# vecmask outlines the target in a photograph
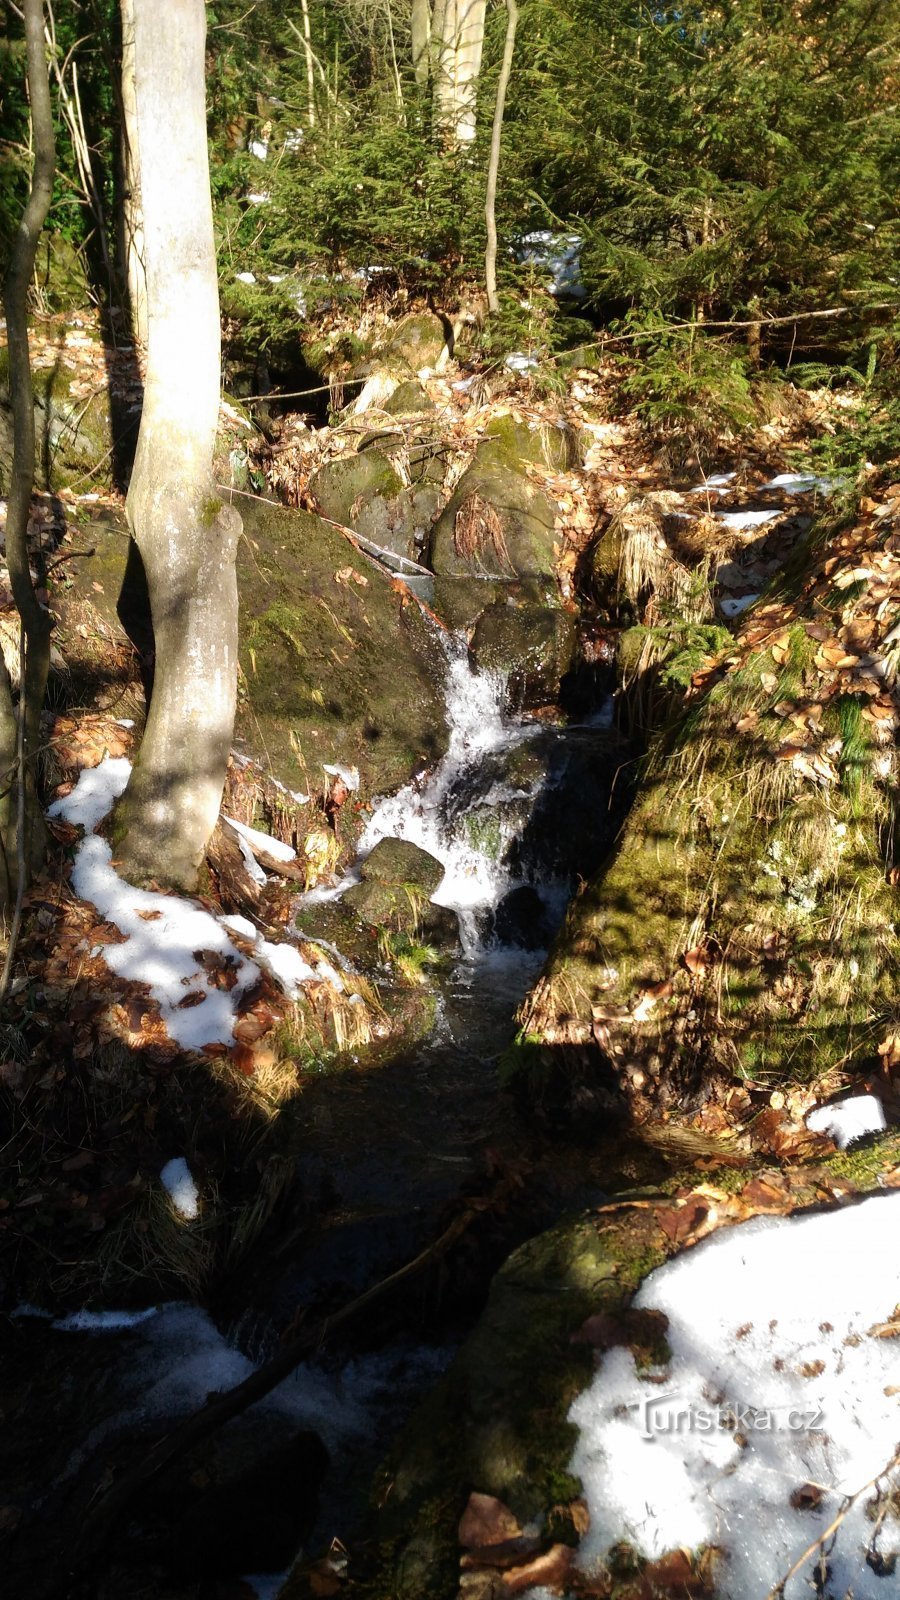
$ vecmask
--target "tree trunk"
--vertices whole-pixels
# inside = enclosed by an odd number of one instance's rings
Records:
[[[154,682],[146,730],[130,782],[116,813],[117,857],[127,878],[157,880],[178,888],[194,889],[205,849],[217,819],[233,728],[237,663],[237,598],[235,560],[241,522],[236,512],[219,501],[212,470],[219,404],[220,328],[207,149],[204,70],[205,8],[202,0],[133,0],[138,152],[142,182],[148,314],[148,347],[145,395],[134,470],[127,502],[129,521],[146,573],[155,641]]]
[[[431,14],[430,0],[412,0],[411,21],[411,47],[413,64],[416,81],[422,89],[427,85],[430,74]]]
[[[440,130],[449,144],[457,146],[472,143],[476,132],[477,87],[484,42],[486,0],[437,0],[433,21],[436,119]]]
[[[125,270],[132,335],[145,350],[147,342],[147,293],[144,260],[144,239],[135,91],[134,32],[134,0],[120,0],[122,36],[121,80],[123,201],[120,222],[122,233],[122,260]]]
[[[496,200],[503,121],[507,91],[511,74],[518,14],[517,0],[507,0],[507,24],[501,68],[497,86],[487,179],[485,208],[487,235],[485,262],[486,286],[489,312],[496,313],[500,310],[496,281],[497,239],[496,216]]]
[[[41,857],[44,839],[43,822],[37,801],[35,767],[40,738],[40,721],[49,669],[51,620],[47,608],[39,602],[32,580],[27,547],[27,533],[35,467],[35,423],[27,322],[27,302],[39,239],[50,206],[55,168],[55,141],[48,73],[42,0],[22,0],[34,152],[34,168],[30,192],[14,241],[4,287],[13,417],[14,444],[6,522],[6,555],[13,595],[24,632],[24,669],[19,686],[19,717],[23,728],[17,733],[10,678],[4,666],[0,678],[0,823],[5,869],[0,898],[9,898],[14,888],[21,897],[27,870]]]
[[[301,7],[303,23],[303,38],[306,63],[308,110],[308,120],[310,128],[314,127],[316,122],[315,109],[315,88],[313,54],[311,39],[311,29],[308,0],[301,0]]]

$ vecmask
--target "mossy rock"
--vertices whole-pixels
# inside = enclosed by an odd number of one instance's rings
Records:
[[[85,309],[92,304],[92,293],[84,257],[64,235],[45,228],[40,237],[35,264],[35,282],[39,289],[45,308],[54,312],[67,312]]]
[[[354,524],[354,530],[383,549],[412,560],[420,560],[423,548],[427,546],[432,523],[440,503],[440,492],[433,486],[426,483],[403,490],[395,497],[388,500],[378,495],[361,508]]]
[[[547,495],[527,477],[521,465],[508,465],[489,445],[480,447],[475,460],[463,475],[451,499],[433,529],[430,564],[438,576],[483,576],[499,578],[550,577],[554,571],[555,510]]]
[[[369,793],[390,792],[446,752],[447,732],[442,693],[442,663],[430,627],[417,604],[393,587],[390,577],[360,555],[336,529],[309,513],[290,512],[261,501],[240,501],[245,530],[237,561],[242,610],[241,637],[242,680],[237,727],[250,749],[268,759],[275,773],[292,787],[316,788],[324,763],[359,767],[362,788]]]
[[[38,368],[32,374],[36,441],[36,487],[53,492],[77,485],[82,489],[111,487],[113,480],[113,435],[109,394],[105,385],[87,399],[73,392],[73,385],[83,380],[83,375],[60,360],[52,369]],[[0,493],[8,493],[13,447],[13,429],[7,348],[0,349]],[[130,423],[136,429],[136,416]]]
[[[507,600],[493,605],[483,612],[477,622],[470,644],[470,653],[476,669],[512,674],[521,688],[517,697],[521,705],[537,705],[553,700],[558,694],[562,680],[571,667],[575,647],[576,631],[574,619],[568,612],[525,603],[518,605]]]
[[[369,793],[390,792],[443,755],[448,743],[442,692],[443,658],[419,606],[392,588],[390,576],[358,553],[344,536],[317,517],[242,496],[238,503],[245,527],[238,554],[241,670],[236,734],[239,741],[290,787],[313,792],[324,784],[323,763],[359,768],[362,788]],[[130,544],[124,518],[104,516],[87,524],[77,546],[87,553],[59,569],[53,592],[77,624],[91,619],[71,607],[86,608],[123,641],[117,610]],[[359,820],[351,802],[341,810],[342,825],[356,832]]]
[[[403,488],[402,481],[385,454],[379,450],[373,449],[343,457],[325,464],[313,476],[309,486],[323,514],[346,526],[356,526],[361,511],[375,499],[389,500],[397,496]]]
[[[444,324],[438,316],[430,312],[414,312],[405,317],[395,326],[386,342],[378,350],[378,365],[402,363],[413,373],[435,366],[447,342],[447,336]]]
[[[407,417],[434,410],[434,404],[418,379],[407,379],[399,384],[397,388],[384,404],[386,414]]]
[[[494,580],[481,577],[446,575],[437,574],[435,578],[432,605],[438,616],[454,631],[471,628],[485,609],[514,591],[516,587],[512,580]]]
[[[485,1311],[442,1381],[419,1408],[374,1485],[372,1523],[382,1568],[370,1593],[390,1593],[394,1600],[419,1600],[422,1595],[456,1595],[459,1582],[458,1522],[471,1491],[497,1496],[524,1523],[552,1525],[554,1537],[577,1543],[574,1527],[566,1525],[565,1508],[578,1498],[581,1485],[568,1471],[578,1431],[567,1419],[571,1403],[591,1382],[595,1363],[589,1345],[572,1340],[588,1316],[601,1312],[615,1313],[627,1302],[645,1272],[662,1260],[662,1251],[649,1249],[653,1221],[639,1216],[600,1226],[592,1219],[573,1219],[526,1243],[512,1255],[494,1279]]]
[[[395,838],[384,838],[378,842],[360,868],[362,879],[387,884],[413,884],[429,897],[436,892],[444,876],[444,868],[441,862],[427,851],[409,841]]]
[[[372,879],[365,879],[346,891],[342,897],[344,902],[362,922],[379,929],[384,929],[450,951],[459,950],[459,929],[457,915],[448,908],[431,904],[429,897],[416,883],[388,883]]]
[[[538,986],[523,1010],[524,1027],[539,1040],[549,1038],[583,1078],[610,1065],[639,1118],[687,1109],[727,1090],[736,1072],[776,1089],[838,1072],[848,1078],[877,1070],[877,1041],[900,1000],[897,894],[891,880],[894,801],[879,776],[879,752],[860,696],[844,692],[818,666],[818,579],[841,594],[842,562],[851,573],[853,540],[843,540],[844,526],[825,526],[804,552],[805,583],[782,649],[773,656],[768,635],[749,645],[701,698],[673,713],[645,768],[640,793],[613,857],[573,903]],[[790,722],[784,710],[814,701],[822,708],[809,760],[831,749],[835,760],[822,783],[804,762],[778,760]],[[623,658],[633,663],[641,636],[631,629],[620,644]],[[666,992],[640,1015],[639,1000],[659,984]],[[699,974],[686,958],[698,942],[704,954]]]
[[[545,425],[535,428],[507,413],[491,420],[479,447],[479,453],[483,461],[493,456],[501,465],[513,467],[522,460],[562,472],[580,463],[580,453],[574,431],[567,425]]]

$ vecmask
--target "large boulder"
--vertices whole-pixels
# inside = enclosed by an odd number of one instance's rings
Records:
[[[397,885],[410,884],[430,897],[439,887],[444,875],[444,867],[440,861],[415,843],[397,838],[386,837],[378,842],[360,867],[360,874],[364,880]]]
[[[381,363],[393,366],[402,363],[413,373],[419,373],[436,365],[447,343],[447,332],[442,319],[430,311],[410,313],[396,325],[387,341],[378,352],[378,358]]]
[[[461,478],[452,497],[433,528],[430,562],[435,573],[444,576],[483,576],[503,579],[551,576],[554,570],[555,510],[548,496],[527,474],[521,460],[490,439],[482,442],[473,461]]]
[[[388,501],[397,496],[403,488],[402,481],[384,451],[374,448],[340,457],[325,464],[311,477],[310,488],[322,513],[328,518],[348,526],[357,527],[361,514],[377,500]]]
[[[237,557],[241,608],[239,701],[236,734],[246,752],[259,757],[290,788],[305,792],[323,786],[325,764],[357,769],[362,792],[389,793],[445,753],[447,732],[442,692],[443,658],[435,647],[432,628],[408,590],[357,551],[340,532],[315,516],[243,496],[239,503],[245,529]],[[63,600],[79,638],[99,624],[125,642],[115,616],[130,546],[124,519],[105,518],[89,525],[81,558],[58,570]],[[346,803],[341,817],[356,809]]]
[[[84,374],[62,357],[51,367],[36,367],[33,374],[37,488],[55,491],[78,484],[82,488],[108,488],[113,480],[113,426],[108,386],[104,382],[85,393]],[[0,348],[0,493],[8,493],[12,456],[13,430],[8,351]],[[136,432],[136,412],[128,419],[120,419],[119,432]]]

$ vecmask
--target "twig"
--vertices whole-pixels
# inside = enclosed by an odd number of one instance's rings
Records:
[[[900,1464],[900,1447],[897,1448],[892,1457],[880,1471],[845,1499],[839,1511],[829,1526],[823,1532],[801,1555],[783,1578],[773,1585],[764,1600],[783,1600],[785,1586],[816,1553],[822,1550],[827,1542],[838,1529],[859,1497],[869,1489],[878,1484],[879,1480]]]
[[[73,1560],[64,1578],[49,1587],[46,1595],[62,1595],[87,1568],[138,1493],[167,1466],[213,1432],[266,1396],[293,1371],[302,1360],[317,1351],[329,1336],[353,1321],[396,1288],[442,1256],[483,1212],[472,1206],[461,1213],[439,1237],[408,1262],[332,1315],[324,1318],[295,1337],[278,1354],[230,1391],[212,1396],[201,1410],[193,1413],[149,1449],[145,1449],[138,1463],[123,1474],[94,1504],[84,1517]]]

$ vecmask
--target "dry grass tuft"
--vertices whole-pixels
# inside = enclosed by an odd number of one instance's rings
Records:
[[[495,509],[477,493],[472,493],[464,499],[457,512],[454,525],[454,547],[458,558],[469,562],[478,560],[482,552],[490,547],[499,565],[513,571],[499,516]]]

